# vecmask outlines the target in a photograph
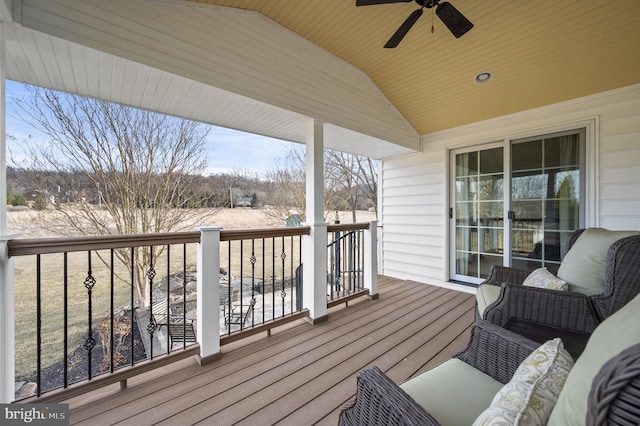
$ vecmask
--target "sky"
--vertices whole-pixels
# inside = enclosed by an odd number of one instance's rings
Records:
[[[265,171],[274,168],[274,164],[285,158],[293,144],[289,142],[215,126],[211,126],[210,132],[207,139],[209,150],[206,174],[219,174],[243,171],[252,174],[263,175]],[[46,139],[46,137],[38,132],[32,127],[17,117],[15,101],[29,94],[23,83],[6,80],[6,132],[20,141],[28,140],[29,136],[36,139]],[[7,149],[11,150],[14,156],[18,157],[20,152],[16,143],[7,138]]]

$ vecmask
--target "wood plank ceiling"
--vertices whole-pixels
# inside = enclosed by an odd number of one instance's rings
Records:
[[[357,7],[354,0],[192,0],[198,2],[257,11],[364,71],[420,134],[424,134],[638,83],[640,77],[640,0],[547,0],[525,1],[501,0],[484,1],[470,0],[449,0],[476,26],[459,39],[454,38],[437,16],[433,18],[435,32],[431,34],[432,15],[428,9],[396,49],[382,49],[384,44],[402,22],[417,6],[414,2]],[[494,81],[480,87],[472,82],[474,75],[484,71],[494,72]]]

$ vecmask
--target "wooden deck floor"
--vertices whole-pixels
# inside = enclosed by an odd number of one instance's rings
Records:
[[[357,371],[368,365],[376,364],[395,381],[400,383],[448,358],[467,343],[473,318],[474,299],[472,295],[420,284],[380,277],[378,300],[362,298],[329,310],[329,320],[314,326],[302,320],[273,330],[270,338],[262,334],[223,347],[223,358],[202,368],[193,359],[186,359],[130,379],[127,389],[121,390],[115,385],[70,400],[70,424],[101,425],[114,424],[147,425],[151,424],[180,425],[281,424],[285,425],[336,424],[341,407],[355,395]]]

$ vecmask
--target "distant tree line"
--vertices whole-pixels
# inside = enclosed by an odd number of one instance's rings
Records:
[[[290,214],[299,213],[304,210],[304,176],[293,177],[291,170],[276,169],[267,171],[266,177],[240,171],[231,173],[212,174],[207,176],[198,175],[189,180],[189,188],[185,188],[180,192],[180,196],[166,201],[166,206],[174,208],[204,208],[259,207],[268,206],[277,210],[283,206],[288,211],[282,214],[283,218]],[[39,211],[70,203],[84,203],[100,207],[105,196],[95,184],[95,180],[84,171],[71,172],[67,171],[47,171],[26,169],[9,166],[7,170],[7,206],[28,206]],[[357,175],[345,173],[341,179],[337,175],[339,168],[333,168],[333,178],[327,181],[327,211],[360,210],[375,208],[375,192],[367,191],[364,186],[356,185],[352,182],[358,179]],[[291,190],[291,186],[299,186],[302,192],[302,199],[297,199]],[[110,194],[110,199],[118,202],[117,194]],[[343,155],[332,152],[326,156]],[[290,179],[282,179],[285,174]],[[150,208],[157,207],[153,205],[146,205]]]

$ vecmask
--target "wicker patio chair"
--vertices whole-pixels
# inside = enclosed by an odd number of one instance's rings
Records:
[[[549,424],[565,424],[566,416],[573,416],[572,421],[576,424],[600,425],[605,424],[640,424],[640,342],[640,334],[637,329],[628,328],[617,334],[620,326],[638,319],[638,308],[640,299],[636,298],[634,306],[619,314],[600,330],[594,333],[583,358],[579,359],[570,371],[557,401],[550,406]],[[413,378],[410,382],[417,380],[417,385],[399,387],[375,365],[361,370],[358,376],[356,398],[345,405],[339,417],[339,426],[414,425],[435,425],[461,421],[458,408],[476,404],[471,398],[482,401],[492,400],[496,391],[487,388],[487,392],[468,391],[463,395],[454,392],[473,379],[459,370],[443,383],[442,373],[432,374],[444,364]],[[453,357],[489,377],[484,380],[495,380],[499,389],[501,385],[509,382],[522,361],[541,345],[538,343],[480,319],[473,328],[470,342],[466,349]],[[423,398],[425,394],[433,396],[442,392],[452,399],[450,411],[446,411],[433,400]],[[448,419],[437,420],[437,415],[427,411],[426,406]],[[444,374],[456,371],[446,366]],[[421,406],[413,397],[424,400]],[[522,409],[532,409],[525,403]],[[474,423],[467,418],[465,425]],[[585,387],[582,382],[590,383]],[[481,404],[481,413],[485,406]]]
[[[618,310],[636,295],[640,293],[640,234],[619,239],[608,248],[607,256],[604,287],[600,294],[588,295],[573,291],[566,292],[523,286],[522,284],[531,271],[494,265],[490,275],[478,290],[478,295],[483,294],[482,286],[492,285],[501,287],[496,300],[486,306],[483,313],[477,312],[477,316],[540,342],[552,337],[562,337],[568,351],[575,357],[579,356],[590,334],[600,322]],[[567,253],[585,230],[578,230],[571,235],[567,244]]]
[[[340,415],[339,426],[390,425],[440,425],[437,421],[422,407],[409,396],[376,366],[370,366],[359,372],[356,399],[346,405]],[[520,364],[540,344],[490,323],[482,320],[477,322],[472,331],[471,339],[466,349],[454,356],[504,384],[509,381]]]

